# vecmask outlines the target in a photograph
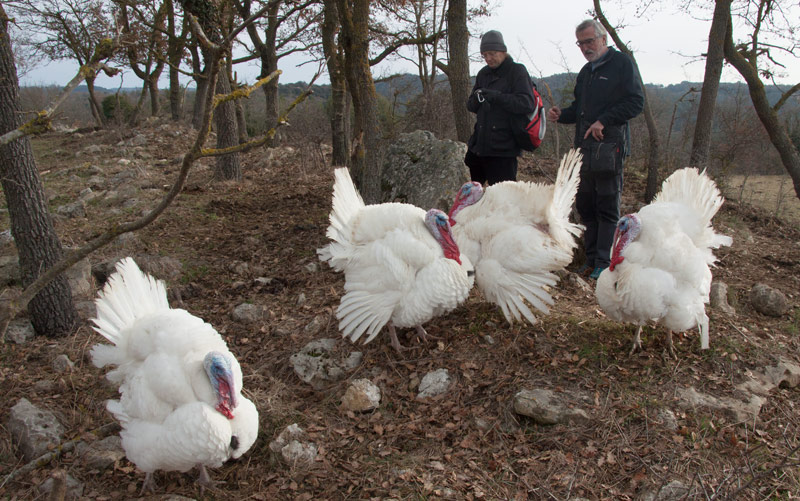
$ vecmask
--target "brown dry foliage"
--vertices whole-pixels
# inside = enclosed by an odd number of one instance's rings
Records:
[[[187,310],[215,325],[243,366],[246,394],[256,402],[261,416],[260,438],[243,458],[211,472],[219,485],[201,494],[194,482],[195,473],[157,473],[158,493],[209,499],[596,499],[633,499],[674,479],[691,487],[690,499],[741,499],[790,498],[800,495],[797,461],[800,426],[798,389],[775,389],[755,422],[736,423],[720,413],[705,409],[682,409],[677,405],[676,388],[691,386],[718,396],[736,396],[735,385],[781,356],[798,357],[798,309],[783,318],[767,318],[752,311],[745,296],[754,282],[765,282],[794,296],[800,275],[798,231],[752,207],[726,202],[714,225],[734,238],[733,247],[719,251],[715,279],[728,283],[738,301],[734,318],[711,309],[711,349],[701,353],[696,332],[676,340],[677,362],[664,356],[664,329],[645,328],[643,354],[627,356],[635,327],[611,322],[598,310],[592,293],[565,279],[554,290],[556,305],[537,325],[507,325],[499,311],[474,293],[465,305],[425,326],[439,340],[398,356],[383,335],[367,346],[342,346],[364,352],[364,363],[345,380],[316,391],[298,380],[288,358],[315,337],[339,337],[333,313],[342,293],[343,277],[324,266],[312,273],[305,266],[318,261],[314,250],[325,243],[333,170],[321,162],[317,149],[301,148],[282,156],[258,150],[245,155],[243,183],[213,183],[211,169],[202,161],[190,175],[186,189],[161,217],[126,244],[108,247],[92,256],[94,262],[121,255],[145,253],[175,257],[183,261],[183,278],[168,284]],[[111,222],[130,218],[162,196],[178,167],[172,160],[188,147],[191,131],[178,138],[163,136],[166,128],[135,131],[102,131],[83,136],[52,134],[34,140],[47,191],[70,201],[87,185],[84,170],[91,164],[114,170],[121,138],[142,132],[152,138],[147,147],[126,152],[140,166],[136,207],[114,213],[115,203],[90,202],[87,219],[58,220],[58,232],[67,244],[78,244]],[[58,414],[71,439],[112,421],[103,404],[116,393],[87,357],[88,348],[101,340],[84,321],[73,337],[57,340],[39,338],[26,345],[3,344],[0,366],[4,395],[0,423],[6,423],[10,407],[23,397]],[[135,498],[144,475],[125,459],[106,471],[89,470],[71,453],[0,488],[0,498],[37,499],[37,487],[58,468],[85,483],[84,496],[90,499]],[[512,401],[518,390],[535,387],[581,392],[592,397],[583,407],[593,416],[589,422],[544,427],[514,413]],[[282,466],[267,444],[290,423],[298,423],[320,448],[316,462],[308,468]],[[342,412],[338,405],[350,379],[369,378],[382,389],[380,409],[361,415]],[[447,368],[455,381],[447,395],[425,401],[415,400],[416,386],[425,373],[440,368]],[[232,308],[244,302],[263,304],[270,318],[255,326],[232,321]],[[0,432],[0,479],[22,465],[5,429]],[[554,175],[555,163],[535,156],[522,161],[521,180]],[[643,192],[643,176],[628,168],[623,211],[633,211],[642,203],[632,195]],[[77,364],[73,372],[61,375],[52,369],[52,359],[64,352]],[[678,430],[668,429],[658,411],[671,408],[677,416]],[[318,315],[324,322],[323,332],[311,336],[303,330]],[[263,289],[252,280],[260,275],[276,278],[280,286]],[[90,143],[109,146],[102,153],[74,155]],[[36,391],[33,384],[44,379],[54,384],[49,391]],[[259,272],[239,274],[238,261]],[[400,342],[413,344],[405,332]],[[300,293],[307,301],[297,307]]]

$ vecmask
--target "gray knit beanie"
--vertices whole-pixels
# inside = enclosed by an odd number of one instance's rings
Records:
[[[492,30],[485,33],[481,39],[480,48],[480,53],[491,51],[507,52],[507,48],[504,42],[502,34],[498,31]]]

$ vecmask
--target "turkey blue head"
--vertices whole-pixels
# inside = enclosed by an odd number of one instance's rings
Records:
[[[622,253],[629,243],[633,241],[639,234],[641,230],[641,224],[639,218],[634,214],[629,214],[621,218],[618,222],[615,231],[609,270],[614,271],[615,267],[624,260]]]
[[[436,209],[430,209],[425,216],[425,223],[432,234],[442,247],[445,257],[455,260],[457,263],[462,264],[460,258],[460,251],[451,233],[450,220],[447,214],[440,210]]]
[[[477,203],[482,197],[484,192],[481,183],[472,181],[466,183],[462,186],[457,194],[453,205],[449,212],[450,222],[451,226],[456,224],[454,218],[459,211],[466,207]]]
[[[203,363],[204,368],[208,376],[217,398],[217,403],[214,408],[229,419],[233,419],[233,410],[238,404],[237,400],[231,361],[229,357],[219,352],[211,351],[205,357]]]

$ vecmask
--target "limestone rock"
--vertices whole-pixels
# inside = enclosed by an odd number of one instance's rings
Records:
[[[15,319],[10,322],[7,328],[5,335],[6,339],[17,344],[24,344],[31,340],[33,340],[35,336],[35,331],[31,323],[28,319]]]
[[[733,422],[753,421],[758,415],[766,400],[752,393],[748,401],[739,400],[734,398],[726,397],[718,397],[698,392],[693,386],[688,388],[678,388],[677,393],[680,403],[685,407],[696,407],[707,408],[719,411],[728,416]]]
[[[248,324],[256,323],[266,317],[266,311],[264,307],[265,306],[248,303],[244,303],[235,307],[231,315],[234,320]]]
[[[112,467],[118,461],[125,457],[125,453],[121,445],[121,439],[119,435],[112,435],[101,440],[89,443],[81,442],[76,446],[76,454],[88,468],[102,471]]]
[[[83,496],[84,484],[62,470],[57,470],[47,479],[38,486],[38,491],[48,499],[52,499],[75,500],[79,499]]]
[[[8,420],[8,429],[13,440],[22,454],[25,461],[30,461],[47,452],[50,447],[58,445],[62,440],[64,432],[63,427],[51,412],[39,408],[23,397],[17,404],[12,407]]]
[[[419,392],[416,398],[421,399],[439,395],[446,392],[450,385],[451,379],[447,369],[439,369],[425,375],[422,379],[419,385]]]
[[[381,398],[381,393],[379,388],[367,379],[357,379],[348,387],[342,399],[342,409],[358,412],[362,412],[372,410],[379,406]]]
[[[553,391],[546,389],[534,389],[532,390],[522,390],[515,395],[514,404],[514,410],[519,414],[533,418],[538,424],[550,425],[572,421],[580,421],[589,419],[588,414],[583,409],[573,406],[571,402],[566,400],[570,395],[556,395]]]
[[[290,362],[299,378],[316,389],[321,389],[330,381],[335,381],[344,378],[347,373],[357,367],[361,362],[363,356],[362,352],[341,352],[336,350],[337,339],[325,338],[312,341],[303,347],[300,352],[290,356]]]
[[[765,315],[775,317],[779,317],[787,313],[789,309],[789,304],[785,295],[780,291],[764,284],[755,284],[751,290],[750,295],[751,303],[755,310]]]
[[[710,306],[715,309],[719,310],[729,315],[735,315],[735,310],[728,302],[728,285],[723,282],[715,281],[711,283],[710,294]]]
[[[448,140],[437,140],[431,132],[419,130],[411,133],[403,134],[389,147],[382,170],[381,189],[381,202],[389,202],[396,201],[409,203],[424,209],[437,208],[445,211],[449,210],[457,192],[464,183],[470,181],[469,172],[463,161],[466,151],[466,144]]]
[[[294,466],[313,462],[317,454],[317,447],[315,443],[309,441],[305,432],[296,423],[289,426],[274,440],[269,445],[270,450],[280,455],[281,459],[288,464]]]
[[[71,372],[74,368],[74,363],[70,360],[68,356],[64,354],[59,354],[53,361],[52,365],[55,372],[60,373]]]

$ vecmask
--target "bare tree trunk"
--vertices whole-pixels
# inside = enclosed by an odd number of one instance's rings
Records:
[[[10,218],[10,227],[18,252],[23,285],[28,285],[61,258],[63,251],[51,219],[29,139],[25,137],[0,147],[0,174]],[[64,274],[51,282],[34,297],[28,305],[28,311],[34,328],[37,334],[53,337],[67,335],[73,328],[77,319],[70,288]],[[18,80],[7,28],[8,17],[0,4],[0,81],[5,82],[0,87],[0,135],[17,128],[21,123]]]
[[[695,125],[693,141],[689,164],[704,169],[707,165],[711,142],[711,133],[715,108],[724,59],[724,43],[730,17],[730,9],[732,0],[716,0],[709,36],[704,78]]]
[[[347,100],[347,94],[346,79],[344,73],[344,64],[341,46],[337,43],[336,34],[339,24],[338,12],[335,0],[324,0],[324,19],[321,27],[323,51],[326,58],[331,88],[331,111],[332,159],[333,165],[347,165],[350,156],[348,123],[349,115],[349,104]]]
[[[210,69],[208,63],[204,68],[201,62],[201,56],[197,44],[197,40],[193,40],[190,50],[195,83],[196,87],[195,95],[192,118],[192,127],[197,130],[203,122],[204,106],[207,101],[206,98],[209,86],[209,81]]]
[[[728,20],[724,48],[725,59],[739,72],[746,81],[754,108],[770,139],[777,151],[785,168],[792,179],[796,195],[800,199],[800,155],[791,140],[784,126],[779,119],[777,112],[777,105],[774,109],[768,101],[764,85],[759,76],[757,62],[757,50],[747,51],[746,55],[742,53],[734,46],[730,8],[728,8],[727,13]],[[781,102],[786,102],[782,98]]]
[[[141,90],[140,95],[134,108],[126,122],[132,126],[136,126],[139,119],[139,116],[143,107],[144,101],[147,96],[147,82],[144,82]],[[116,111],[118,115],[114,117],[116,123],[119,124],[124,121],[123,111],[120,105],[121,98],[118,92],[116,96],[117,104]]]
[[[450,0],[447,14],[448,30],[449,61],[447,67],[442,67],[442,71],[447,75],[450,85],[454,119],[458,140],[465,143],[469,140],[473,127],[472,118],[466,107],[466,103],[471,88],[470,83],[468,46],[469,34],[467,27],[467,0]]]
[[[658,188],[658,171],[661,161],[660,142],[656,123],[651,111],[650,102],[646,89],[634,55],[626,45],[619,37],[615,29],[608,21],[602,12],[600,4],[600,0],[593,0],[595,9],[598,19],[606,29],[620,51],[628,55],[632,60],[644,97],[644,107],[643,111],[648,131],[649,139],[649,144],[648,173],[644,197],[648,204],[656,195]]]
[[[350,165],[354,179],[362,195],[367,203],[377,203],[380,199],[380,189],[382,149],[377,108],[377,94],[370,70],[369,49],[369,14],[370,0],[336,0],[342,27],[340,34],[345,52],[345,67],[349,90],[352,97],[355,117],[354,130],[354,145]]]
[[[161,71],[159,70],[155,75],[151,73],[151,76],[147,82],[147,85],[151,102],[151,116],[157,117],[160,111],[158,81]]]
[[[89,96],[90,109],[95,120],[99,127],[103,128],[105,124],[104,122],[102,109],[98,100],[97,99],[94,86],[96,75],[86,76],[85,79]]]
[[[167,0],[168,32],[168,48],[169,74],[169,96],[171,119],[177,122],[181,117],[181,88],[178,68],[180,64],[186,33],[186,23],[184,23],[183,30],[180,37],[176,36],[175,14],[173,0]]]
[[[238,145],[239,137],[234,102],[228,101],[219,105],[214,111],[214,118],[217,131],[217,148],[222,149]],[[215,179],[220,180],[230,180],[241,181],[242,175],[239,152],[218,156],[215,167]],[[227,72],[222,67],[218,77],[216,88],[217,94],[227,94],[231,92],[231,88]]]

